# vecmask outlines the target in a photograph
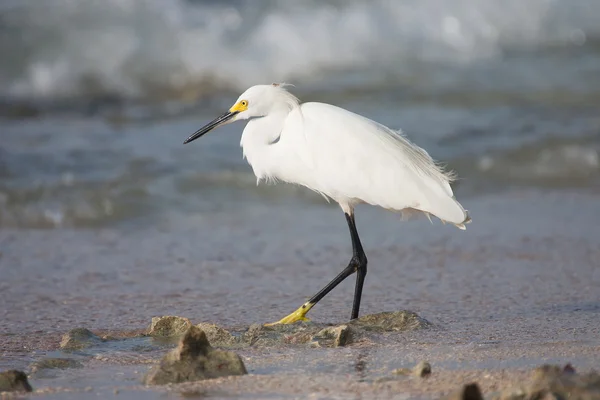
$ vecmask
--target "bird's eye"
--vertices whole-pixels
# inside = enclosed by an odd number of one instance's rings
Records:
[[[241,106],[247,107],[248,105],[248,101],[244,100],[243,100],[240,102]]]

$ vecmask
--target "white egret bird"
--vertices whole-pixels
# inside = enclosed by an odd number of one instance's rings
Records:
[[[302,103],[281,84],[255,85],[246,90],[229,110],[188,137],[183,144],[191,142],[217,127],[238,120],[249,120],[241,137],[243,153],[258,180],[282,181],[304,186],[338,203],[345,214],[350,233],[353,254],[347,267],[328,284],[294,312],[274,324],[308,320],[305,316],[311,308],[347,277],[356,272],[357,274],[351,319],[358,318],[363,285],[367,271],[367,258],[363,250],[355,224],[354,205],[365,203],[396,212],[423,212],[429,219],[431,214],[463,230],[470,219],[469,214],[454,197],[450,184],[455,177],[436,164],[426,151],[409,141],[403,134],[364,117],[333,105],[315,102]]]

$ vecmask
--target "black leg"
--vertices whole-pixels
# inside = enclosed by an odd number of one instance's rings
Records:
[[[347,267],[329,283],[308,301],[312,306],[319,301],[352,273],[357,272],[357,276],[351,319],[357,319],[359,312],[362,290],[367,270],[367,259],[362,247],[356,228],[353,214],[345,214],[349,228],[352,242],[353,255]]]
[[[356,272],[357,276],[351,318],[354,319],[358,317],[363,286],[367,270],[367,259],[362,247],[355,224],[354,215],[345,213],[346,219],[349,227],[352,243],[353,255],[347,267],[322,289],[311,298],[298,309],[278,322],[266,325],[272,325],[282,323],[291,323],[302,320],[308,320],[304,317],[308,311],[340,283],[353,273]]]
[[[357,274],[351,319],[355,319],[358,318],[362,293],[363,286],[367,271],[367,259],[361,244],[355,224],[354,215],[350,215],[346,214],[346,217],[351,235],[353,251],[353,256],[350,264],[356,265],[356,270]]]

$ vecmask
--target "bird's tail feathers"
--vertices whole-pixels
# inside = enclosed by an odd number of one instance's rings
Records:
[[[471,223],[472,221],[472,220],[468,212],[468,210],[465,210],[465,219],[462,223],[456,224],[454,225],[457,227],[462,230],[466,230],[466,226],[464,225]]]
[[[436,209],[421,209],[409,208],[402,210],[402,219],[404,220],[409,218],[416,214],[424,213],[432,224],[432,215],[440,219],[444,224],[449,223],[454,225],[461,230],[466,230],[466,224],[470,224],[472,220],[468,211],[464,209],[460,203],[453,197],[449,197],[447,202],[441,207],[436,207]]]

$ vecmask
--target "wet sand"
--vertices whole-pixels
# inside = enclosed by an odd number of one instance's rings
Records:
[[[142,337],[113,342],[80,356],[84,368],[60,370],[47,377],[31,377],[30,381],[36,392],[50,398],[114,396],[115,390],[120,398],[164,398],[166,391],[176,397],[325,398],[371,397],[394,398],[434,398],[459,388],[461,384],[477,380],[485,395],[522,379],[535,367],[543,363],[572,364],[580,372],[600,367],[600,194],[596,191],[531,191],[527,190],[461,200],[474,217],[466,232],[424,220],[402,222],[385,212],[366,207],[357,209],[357,223],[370,264],[363,297],[362,314],[410,309],[435,325],[430,330],[385,334],[381,340],[332,349],[316,349],[299,346],[239,349],[250,375],[148,389],[140,384],[142,376],[170,346],[159,346]],[[349,257],[350,246],[341,212],[334,207],[298,209],[296,216],[275,207],[264,207],[244,216],[243,209],[194,217],[145,229],[57,230],[1,230],[0,235],[0,304],[0,369],[28,369],[32,362],[50,356],[66,356],[57,348],[61,335],[73,328],[84,327],[100,334],[133,336],[145,328],[153,316],[180,315],[195,322],[213,322],[234,330],[277,319],[293,310],[338,272]],[[354,281],[350,277],[308,314],[316,323],[343,323],[349,315]],[[433,365],[430,378],[405,377],[391,381],[379,381],[397,368],[410,367],[425,359]]]

